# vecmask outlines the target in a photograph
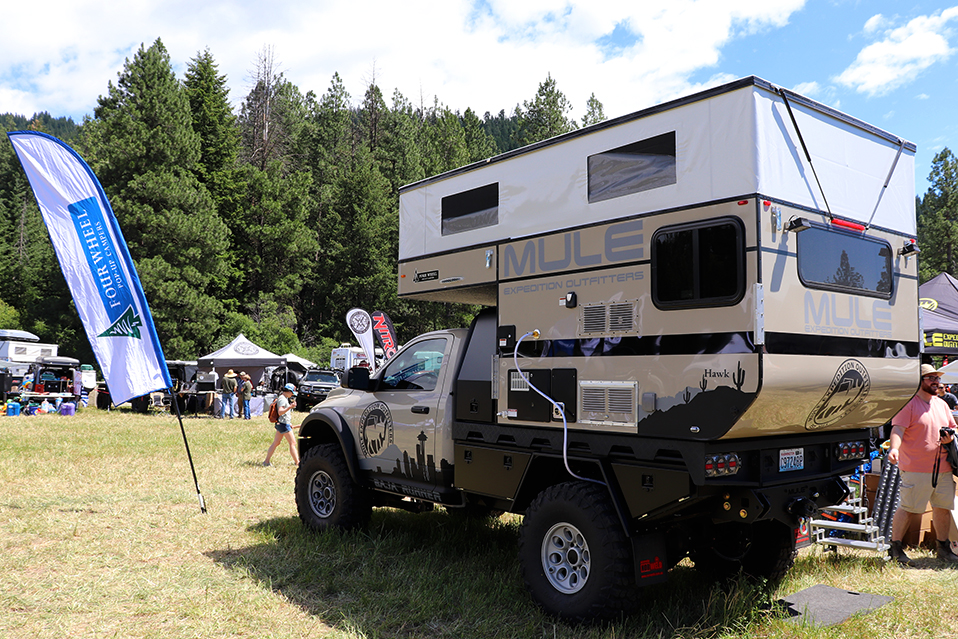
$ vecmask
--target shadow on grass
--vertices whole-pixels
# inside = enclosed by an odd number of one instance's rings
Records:
[[[207,556],[231,570],[243,572],[306,611],[342,631],[359,636],[378,637],[709,637],[743,631],[767,614],[770,598],[765,588],[743,579],[720,587],[703,579],[694,569],[682,565],[673,569],[668,583],[644,589],[637,614],[619,620],[588,626],[567,625],[539,612],[524,587],[517,560],[518,524],[499,520],[481,521],[460,519],[441,511],[417,514],[377,508],[366,531],[309,533],[296,518],[274,518],[251,527],[264,541],[251,547],[207,552]]]

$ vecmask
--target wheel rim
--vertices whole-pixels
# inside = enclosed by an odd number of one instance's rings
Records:
[[[318,471],[311,476],[309,484],[309,501],[311,508],[316,515],[322,518],[326,518],[330,516],[335,509],[337,499],[335,486],[332,478],[326,471]]]
[[[570,594],[577,592],[583,588],[588,580],[591,569],[591,557],[588,544],[583,534],[575,526],[563,522],[553,526],[544,537],[541,549],[541,561],[544,574],[551,585],[560,592]]]

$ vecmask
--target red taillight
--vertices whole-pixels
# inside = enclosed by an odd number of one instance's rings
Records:
[[[831,222],[832,225],[841,227],[861,232],[865,231],[865,227],[862,225],[857,223],[839,219],[832,219]]]

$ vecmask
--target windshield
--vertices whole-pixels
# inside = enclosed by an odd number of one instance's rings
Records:
[[[305,378],[301,381],[310,382],[315,382],[331,384],[339,384],[339,378],[334,374],[329,372],[315,371],[307,371]]]

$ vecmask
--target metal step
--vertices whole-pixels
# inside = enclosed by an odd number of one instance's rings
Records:
[[[812,520],[811,526],[819,528],[845,531],[848,532],[857,532],[865,534],[870,534],[874,532],[878,532],[879,528],[870,524],[862,524],[846,522],[836,522],[828,520]]]
[[[858,540],[836,537],[826,537],[816,542],[825,545],[850,547],[869,550],[883,551],[888,551],[889,545],[885,543],[883,537],[879,537],[873,541]]]
[[[822,511],[827,512],[838,512],[848,514],[857,514],[866,513],[869,511],[866,507],[858,505],[839,505],[823,508]]]

